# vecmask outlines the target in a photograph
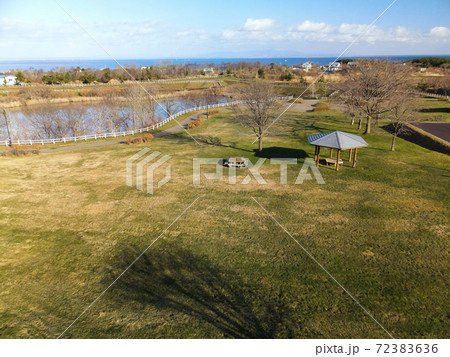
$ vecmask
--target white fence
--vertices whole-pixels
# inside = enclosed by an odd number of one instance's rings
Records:
[[[156,84],[160,83],[167,84],[176,83],[199,82],[203,83],[208,82],[214,83],[221,82],[224,80],[217,76],[206,76],[204,77],[184,77],[167,79],[147,80],[137,81],[131,80],[127,80],[122,82],[114,83],[104,83],[100,82],[90,83],[72,83],[50,84],[45,86],[52,87],[81,87],[104,86],[114,86],[138,84],[149,84],[147,83]],[[21,84],[24,86],[31,87],[36,85],[28,84]]]
[[[449,96],[445,95],[438,94],[426,92],[416,91],[412,91],[412,93],[419,95],[432,97],[441,98],[449,99]]]
[[[21,140],[19,139],[10,141],[12,145],[36,145],[51,144],[82,141],[93,140],[97,139],[122,137],[151,131],[156,129],[166,124],[170,121],[180,116],[191,112],[208,109],[209,108],[217,108],[230,106],[240,104],[242,101],[235,101],[231,102],[221,103],[218,104],[188,108],[176,113],[161,121],[150,126],[143,128],[132,130],[97,134],[85,135],[70,137],[46,139],[27,139]],[[291,96],[286,97],[279,97],[278,100],[288,100],[294,98]],[[0,141],[0,145],[9,145],[9,140]]]

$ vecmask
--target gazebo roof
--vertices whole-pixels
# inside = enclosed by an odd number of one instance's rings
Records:
[[[309,144],[317,146],[325,147],[342,150],[368,146],[368,144],[362,137],[352,134],[344,132],[338,131],[324,133],[309,135],[307,136]]]

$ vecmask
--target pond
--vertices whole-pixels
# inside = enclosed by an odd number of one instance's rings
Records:
[[[124,131],[143,128],[163,120],[169,116],[185,109],[206,104],[205,100],[199,98],[194,101],[190,99],[180,98],[165,99],[157,103],[149,98],[143,100],[123,101],[111,100],[92,103],[34,105],[29,107],[23,107],[8,110],[8,120],[12,140],[28,140],[61,138]],[[4,118],[0,119],[0,141],[8,139]],[[208,104],[224,103],[229,99],[225,97],[217,97]]]

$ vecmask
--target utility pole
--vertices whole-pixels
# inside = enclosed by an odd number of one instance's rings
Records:
[[[6,126],[9,142],[9,146],[12,146],[12,143],[9,127],[7,114],[5,108],[3,111],[3,115],[5,120]]]

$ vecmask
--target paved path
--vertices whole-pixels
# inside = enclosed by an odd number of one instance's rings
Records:
[[[431,134],[448,142],[450,142],[450,123],[414,123],[413,125]]]
[[[303,112],[312,111],[314,107],[312,106],[318,103],[318,100],[305,100],[301,103],[297,103],[299,102],[294,103],[290,108],[289,111],[299,112]],[[292,103],[288,103],[286,106],[291,104]]]

